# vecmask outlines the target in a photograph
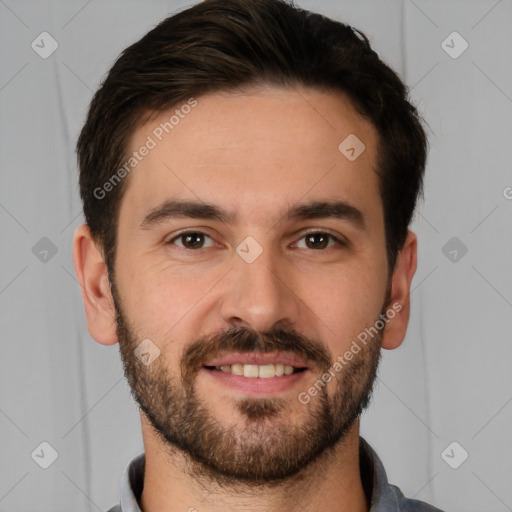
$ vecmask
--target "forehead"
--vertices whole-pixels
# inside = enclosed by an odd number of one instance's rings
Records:
[[[147,212],[170,198],[186,198],[224,205],[239,213],[238,220],[272,222],[271,215],[281,215],[284,208],[301,199],[320,200],[335,196],[357,204],[369,215],[379,215],[381,208],[376,171],[377,134],[372,124],[360,116],[348,98],[343,94],[316,90],[267,88],[245,92],[222,92],[201,96],[182,103],[167,111],[155,114],[132,134],[128,153],[138,152],[137,162],[129,174],[129,182],[121,206],[120,223],[127,221],[133,230]],[[354,152],[360,153],[362,147],[363,152],[354,160]]]

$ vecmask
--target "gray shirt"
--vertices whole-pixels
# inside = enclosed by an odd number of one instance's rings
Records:
[[[387,476],[382,463],[376,453],[364,439],[360,436],[360,467],[362,482],[370,507],[369,512],[443,512],[438,509],[421,501],[405,498],[399,488],[388,483]],[[120,504],[112,508],[107,512],[141,512],[138,502],[142,493],[145,467],[145,454],[143,453],[134,458],[125,469],[120,482],[120,491],[121,495]]]

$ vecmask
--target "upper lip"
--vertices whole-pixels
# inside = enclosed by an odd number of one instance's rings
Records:
[[[298,357],[289,353],[281,352],[257,353],[242,353],[231,353],[219,356],[206,362],[203,366],[219,366],[237,364],[251,364],[255,365],[278,364],[288,365],[297,368],[304,368],[308,366],[306,362]]]

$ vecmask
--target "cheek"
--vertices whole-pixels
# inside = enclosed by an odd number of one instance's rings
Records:
[[[190,268],[186,269],[176,265],[172,267],[165,261],[161,260],[152,264],[134,261],[130,267],[126,266],[123,274],[119,273],[118,279],[122,284],[121,296],[125,313],[137,330],[138,335],[157,340],[161,344],[167,344],[183,337],[188,340],[193,333],[192,325],[197,326],[198,322],[193,320],[200,314],[205,302],[205,298],[219,279],[215,272],[196,274],[190,272]]]
[[[301,297],[314,313],[323,332],[323,337],[334,357],[344,352],[354,339],[367,327],[375,322],[381,311],[386,284],[382,282],[382,274],[367,266],[357,265],[352,268],[337,272],[332,272],[327,276],[316,275],[313,281],[308,277],[308,284],[304,283],[303,292]],[[315,286],[310,286],[312,281]]]

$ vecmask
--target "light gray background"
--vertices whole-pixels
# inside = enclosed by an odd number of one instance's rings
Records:
[[[512,165],[510,160],[512,140],[512,1],[480,1],[405,0],[371,1],[301,0],[298,4],[352,24],[366,32],[379,55],[398,71],[412,89],[411,94],[429,125],[431,146],[425,184],[425,202],[420,204],[413,226],[419,238],[419,266],[413,282],[411,322],[405,342],[397,351],[385,352],[373,403],[363,418],[362,433],[382,457],[390,479],[408,495],[453,512],[500,512],[512,509],[512,380],[511,376],[512,288]],[[128,461],[143,450],[138,413],[124,379],[117,348],[101,346],[88,336],[82,302],[72,263],[71,244],[74,229],[82,222],[74,148],[91,96],[121,50],[170,14],[192,1],[28,1],[0,0],[0,227],[1,243],[0,294],[1,330],[0,383],[0,511],[76,512],[106,510],[119,500],[119,478]],[[49,32],[60,46],[48,59],[41,58],[30,46],[43,30]],[[442,48],[442,41],[455,30],[470,44],[463,54],[454,59]],[[452,469],[440,455],[455,440],[470,456],[458,469]],[[30,456],[46,440],[58,453],[58,459],[45,471]],[[32,249],[43,236],[51,240],[58,252],[45,256]],[[443,248],[454,237],[458,238],[457,262],[451,245]],[[452,464],[460,460],[460,447],[449,453]],[[460,50],[460,39],[444,43]],[[462,258],[461,243],[468,249]]]

